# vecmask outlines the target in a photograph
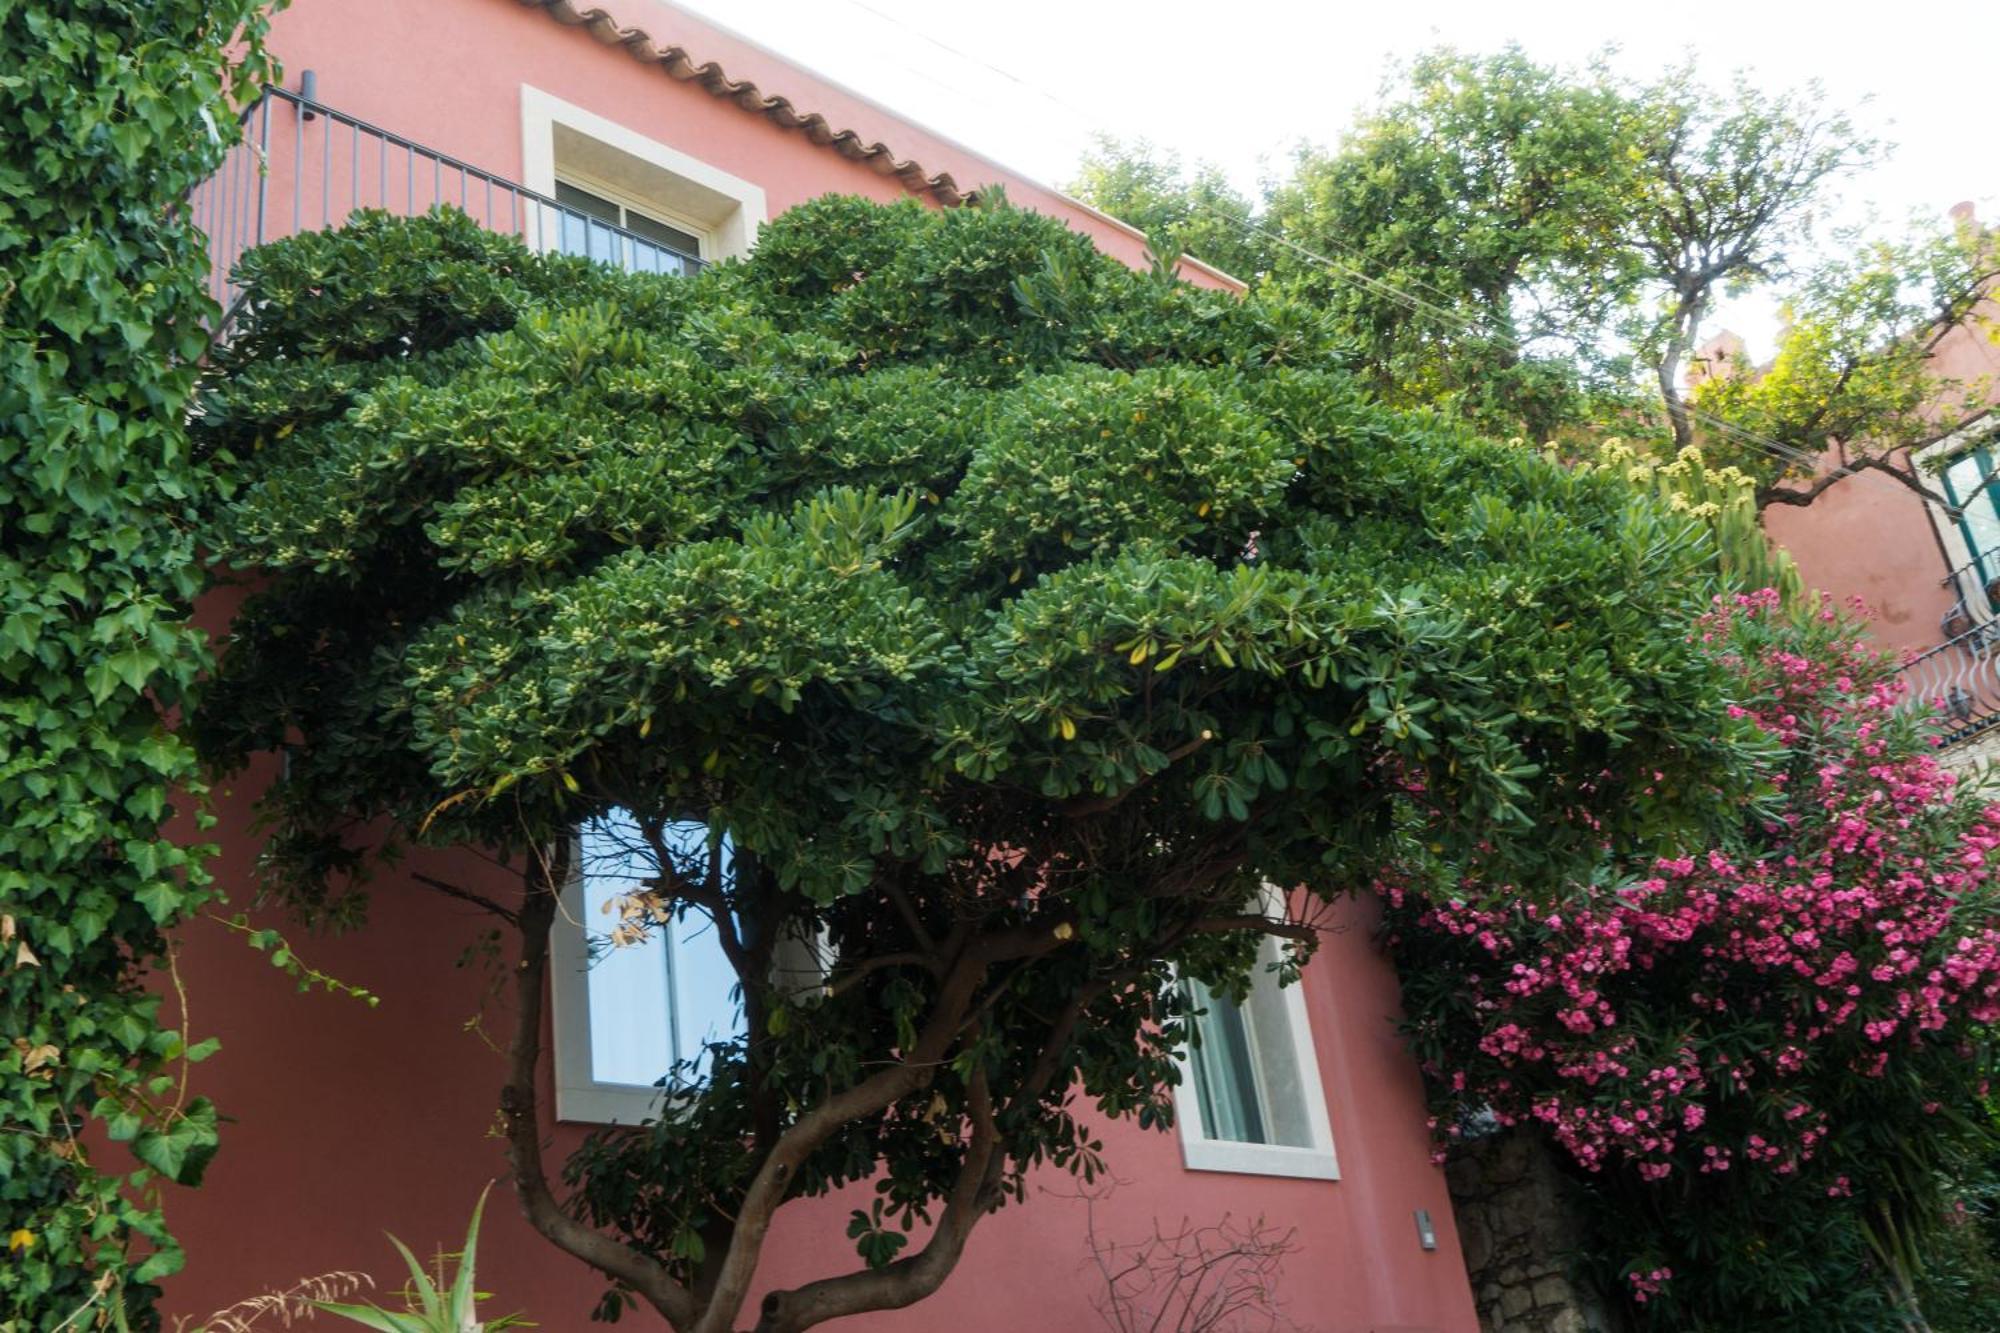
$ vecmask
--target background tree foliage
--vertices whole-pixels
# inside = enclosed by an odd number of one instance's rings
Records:
[[[217,560],[257,578],[199,722],[208,758],[225,767],[282,746],[288,773],[268,794],[270,880],[312,913],[354,920],[375,828],[403,841],[491,848],[519,877],[488,909],[519,933],[519,1021],[503,1111],[516,1185],[536,1227],[611,1279],[607,1310],[639,1299],[681,1330],[734,1328],[774,1214],[792,1200],[874,1180],[850,1226],[860,1265],[769,1296],[757,1326],[774,1332],[922,1299],[946,1277],[978,1219],[1020,1194],[1029,1168],[1099,1169],[1087,1112],[1164,1126],[1187,1007],[1175,973],[1239,988],[1266,931],[1309,951],[1320,901],[1371,882],[1375,866],[1411,843],[1509,868],[1507,884],[1556,884],[1600,854],[1728,820],[1759,739],[1726,715],[1725,679],[1687,634],[1709,593],[1710,544],[1702,523],[1627,486],[1372,400],[1322,315],[1299,303],[1202,292],[1104,260],[1076,233],[1001,203],[944,213],[831,198],[795,209],[763,231],[755,257],[684,280],[636,276],[524,250],[452,214],[414,222],[377,217],[269,247],[245,260],[249,316],[206,387],[199,436],[236,489],[207,515]],[[652,1126],[600,1133],[566,1167],[567,1202],[549,1184],[535,1093],[549,927],[585,822],[619,831],[648,869],[617,903],[627,935],[688,914],[710,921],[741,983],[745,1023]],[[1307,885],[1279,920],[1253,910],[1262,885]],[[825,973],[800,982],[799,942],[825,943]]]
[[[1105,142],[1071,187],[1099,208],[1161,227],[1177,244],[1324,308],[1360,356],[1359,371],[1389,401],[1440,406],[1497,434],[1568,438],[1608,427],[1668,452],[1698,442],[1716,462],[1738,465],[1759,480],[1758,503],[1807,503],[1825,488],[1811,481],[1821,451],[1845,441],[1838,475],[1875,467],[1920,490],[1934,489],[1896,451],[1939,436],[1985,404],[1991,386],[1938,383],[1928,359],[1937,333],[1974,315],[1996,272],[1996,249],[1973,230],[1921,226],[1899,243],[1836,238],[1836,260],[1816,261],[1814,229],[1842,178],[1883,152],[1815,89],[1768,94],[1742,79],[1718,89],[1684,66],[1647,83],[1616,76],[1601,62],[1576,70],[1541,64],[1515,49],[1480,57],[1442,48],[1411,61],[1332,149],[1308,147],[1252,202],[1208,166],[1189,172],[1148,146]],[[1792,292],[1789,326],[1772,375],[1743,374],[1687,403],[1682,378],[1720,299],[1758,287]]]
[[[1571,76],[1512,51],[1479,58],[1441,50],[1417,58],[1405,72],[1406,90],[1361,118],[1334,153],[1305,150],[1266,198],[1262,225],[1333,261],[1330,267],[1293,252],[1280,274],[1288,287],[1335,311],[1342,330],[1353,332],[1375,388],[1397,401],[1445,404],[1480,423],[1543,438],[1575,417],[1591,390],[1622,390],[1622,359],[1604,338],[1635,292],[1640,271],[1621,231],[1622,203],[1639,188],[1639,106],[1599,68]]]
[[[236,126],[228,95],[262,76],[260,5],[244,0],[0,0],[0,811],[0,1237],[0,1329],[148,1327],[151,1286],[182,1262],[158,1207],[158,1181],[195,1182],[215,1144],[215,1108],[186,1098],[172,1066],[201,1052],[162,1022],[161,997],[140,987],[144,968],[162,960],[165,932],[208,897],[203,850],[164,837],[172,793],[200,794],[191,752],[165,726],[207,657],[186,616],[199,578],[190,520],[202,482],[183,429],[212,308],[202,239],[176,205],[217,163]]]
[[[1879,471],[1929,499],[1944,499],[1933,474],[1909,452],[1941,439],[1990,412],[1998,386],[1988,376],[1968,379],[1942,375],[1931,357],[1954,330],[1995,337],[1990,291],[2000,272],[2000,245],[1974,225],[1956,225],[1899,240],[1857,243],[1851,253],[1816,268],[1790,296],[1776,356],[1767,367],[1753,367],[1740,357],[1712,369],[1691,394],[1694,408],[1750,434],[1748,438],[1711,431],[1709,448],[1756,477],[1758,504],[1808,505],[1832,485],[1861,471]]]

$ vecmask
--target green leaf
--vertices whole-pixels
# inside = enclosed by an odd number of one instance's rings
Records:
[[[335,1315],[381,1333],[433,1333],[435,1326],[427,1326],[424,1320],[413,1314],[392,1313],[375,1307],[343,1303],[314,1301],[309,1303],[317,1310]]]

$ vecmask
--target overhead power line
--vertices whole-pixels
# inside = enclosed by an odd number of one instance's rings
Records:
[[[1263,226],[1250,216],[1234,214],[1212,202],[1196,201],[1194,206],[1215,218],[1262,236],[1305,259],[1406,308],[1433,316],[1462,333],[1476,334],[1480,331],[1470,316],[1437,304],[1349,264],[1344,264]],[[1094,132],[1112,138],[1095,115],[1033,81],[981,57],[974,56],[862,0],[843,0],[847,5],[907,33],[950,56],[993,73],[1090,124]],[[1787,465],[1817,471],[1820,461],[1807,451],[1738,425],[1683,400],[1679,405],[1687,417],[1726,439],[1753,449]],[[1907,487],[1874,470],[1858,470],[1849,475],[1873,477],[1902,491]],[[1417,285],[1438,289],[1416,278]]]

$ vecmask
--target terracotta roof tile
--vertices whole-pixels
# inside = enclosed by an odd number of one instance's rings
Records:
[[[752,81],[731,79],[716,61],[700,62],[682,46],[657,42],[645,29],[621,26],[601,7],[580,8],[570,0],[519,0],[523,4],[543,10],[560,23],[581,27],[603,44],[621,46],[636,59],[657,65],[677,81],[697,83],[711,94],[765,117],[780,128],[801,131],[811,142],[829,148],[884,175],[893,176],[914,193],[931,195],[940,203],[950,207],[966,202],[975,192],[961,189],[948,172],[930,173],[916,160],[900,157],[882,141],[867,142],[853,130],[837,128],[818,112],[802,111],[784,96],[766,94]]]

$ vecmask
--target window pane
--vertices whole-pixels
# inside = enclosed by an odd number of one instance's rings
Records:
[[[555,196],[558,202],[587,215],[615,225],[620,222],[620,210],[617,204],[596,194],[565,182],[557,181]]]
[[[635,210],[626,209],[625,225],[628,230],[682,256],[698,257],[700,253],[699,239],[691,233],[649,217]]]
[[[581,840],[586,935],[592,958],[587,987],[591,1037],[592,1078],[599,1082],[655,1087],[670,1079],[698,1082],[706,1065],[705,1043],[741,1034],[742,1020],[734,973],[721,949],[713,923],[698,910],[648,933],[642,942],[613,947],[609,934],[617,919],[601,909],[607,901],[636,890],[655,872],[653,860],[629,814],[619,811],[583,827]],[[697,822],[671,826],[666,839],[674,855],[699,861],[706,857],[707,829]],[[718,851],[727,872],[729,849],[726,838]],[[694,1069],[675,1070],[682,1061],[696,1061]]]
[[[1196,1019],[1189,1057],[1203,1134],[1208,1139],[1304,1148],[1314,1147],[1303,1072],[1299,1065],[1288,998],[1266,966],[1279,960],[1276,940],[1267,940],[1260,950],[1257,972],[1244,1005],[1219,997],[1198,982],[1188,982],[1191,1000],[1206,1012]]]
[[[649,858],[640,846],[635,824],[623,812],[586,825],[581,834],[584,924],[591,962],[587,980],[592,1077],[599,1082],[652,1086],[668,1076],[674,1062],[667,938],[656,931],[640,943],[614,948],[609,937],[614,918],[602,910],[608,900],[633,891],[652,871]]]
[[[1980,557],[2000,546],[2000,486],[1981,489],[1988,467],[1984,449],[1964,454],[1946,470],[1949,496],[1956,502],[1963,504],[1962,528],[1973,554]],[[1989,576],[1999,571],[1988,569]]]
[[[634,237],[627,237],[622,239],[626,250],[623,265],[628,271],[644,273],[661,273],[676,276],[687,276],[693,269],[696,261],[680,252]]]
[[[557,201],[571,211],[562,213],[558,246],[562,252],[617,264],[631,271],[686,275],[700,256],[700,239],[689,231],[671,225],[578,186],[558,181],[555,193]]]
[[[1272,973],[1259,972],[1246,1005],[1260,1077],[1263,1119],[1269,1136],[1263,1141],[1279,1145],[1306,1148],[1313,1145],[1305,1092],[1293,1034],[1290,1001]],[[1259,967],[1277,961],[1277,945],[1268,941],[1260,954]]]
[[[556,188],[556,200],[566,208],[562,214],[558,247],[562,253],[586,257],[603,262],[620,262],[621,241],[615,229],[621,218],[618,204],[593,193],[559,181]]]
[[[607,263],[620,262],[621,239],[612,226],[566,212],[562,214],[558,246],[561,253],[584,257]]]
[[[707,1044],[741,1035],[743,1027],[741,1010],[734,993],[738,983],[736,976],[721,947],[714,924],[698,912],[692,912],[674,925],[672,980],[676,1032],[680,1059],[696,1062],[694,1069],[682,1076],[691,1083],[706,1078],[708,1061]]]
[[[1241,1006],[1215,995],[1199,982],[1189,981],[1190,996],[1197,1007],[1206,1010],[1195,1022],[1190,1059],[1205,1138],[1256,1143],[1266,1142],[1248,1026]]]

